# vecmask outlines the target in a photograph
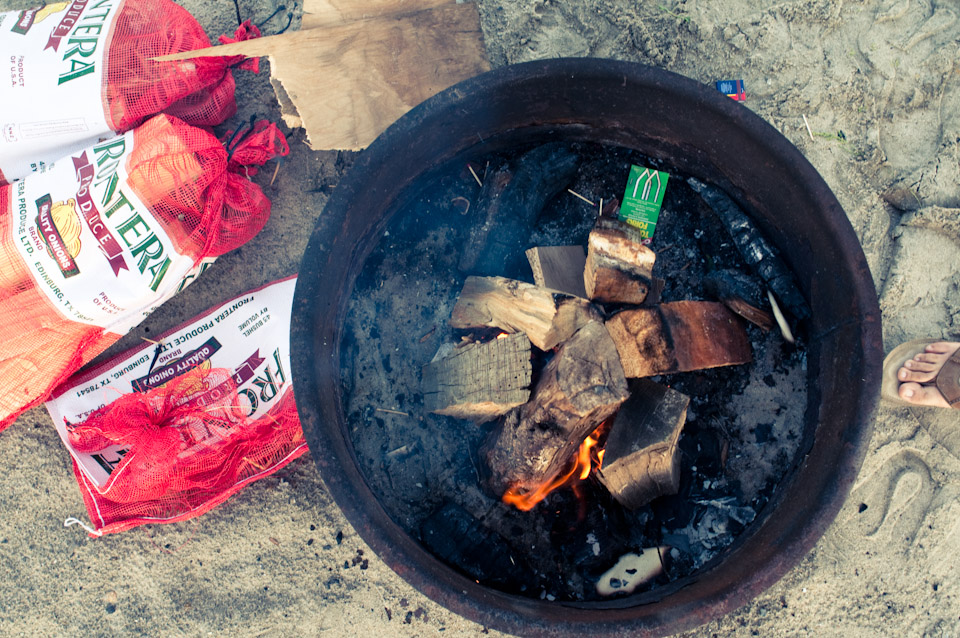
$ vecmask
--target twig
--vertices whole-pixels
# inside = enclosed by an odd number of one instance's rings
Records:
[[[278,174],[282,161],[283,160],[278,160],[276,164],[276,166],[269,184],[269,186],[273,186],[275,180]]]
[[[141,336],[140,338],[145,341],[154,345],[160,345],[160,341],[153,340],[146,337]]]
[[[399,415],[408,416],[409,418],[410,414],[409,413],[401,411],[389,409],[380,408],[376,408],[375,411],[380,412]]]
[[[467,166],[470,172],[478,184],[481,188],[483,187],[483,183],[478,176],[471,165],[468,162]]]
[[[584,201],[592,206],[596,205],[594,202],[580,194],[568,188],[567,191],[571,194]]]
[[[802,117],[807,130],[811,140],[815,141],[813,134],[805,114],[802,114]]]

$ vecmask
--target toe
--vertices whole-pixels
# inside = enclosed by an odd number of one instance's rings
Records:
[[[918,353],[911,361],[922,362],[936,365],[938,368],[949,358],[947,354],[927,353]]]
[[[921,406],[942,407],[949,407],[946,401],[936,388],[929,386],[922,386],[916,383],[904,383],[899,386],[898,393],[901,398],[910,403]]]
[[[934,342],[926,346],[925,351],[929,353],[950,355],[960,348],[960,343],[956,342]]]
[[[914,361],[913,364],[910,368],[902,367],[898,370],[897,377],[901,382],[909,382],[926,383],[932,381],[936,376],[936,372],[928,370],[927,371],[917,370],[913,367],[917,365]]]
[[[927,362],[929,361],[911,359],[905,362],[904,363],[903,367],[915,372],[935,372],[942,366],[937,362]]]

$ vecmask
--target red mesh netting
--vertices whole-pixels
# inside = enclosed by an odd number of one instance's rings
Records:
[[[127,0],[117,19],[107,57],[104,94],[108,124],[116,132],[124,132],[138,125],[147,117],[164,112],[196,125],[210,126],[221,123],[235,113],[234,82],[230,69],[233,65],[256,71],[258,60],[245,60],[244,56],[202,57],[180,61],[154,62],[153,57],[210,47],[210,43],[201,26],[190,13],[170,0]],[[260,37],[259,29],[248,21],[239,26],[233,38],[220,38],[226,43]]]
[[[97,487],[74,466],[92,523],[101,533],[118,532],[140,524],[179,521],[204,513],[252,481],[267,476],[306,451],[291,389],[269,413],[255,420],[246,419],[230,370],[216,368],[208,370],[197,368],[158,388],[142,393],[127,394],[89,416],[85,422],[68,426],[69,441],[78,452],[94,453],[116,444],[127,450],[103,487]]]
[[[151,119],[134,131],[135,146],[127,158],[128,184],[156,218],[161,220],[177,251],[199,262],[202,258],[219,256],[245,243],[260,231],[270,215],[270,203],[259,187],[244,176],[254,168],[241,165],[241,160],[260,165],[275,154],[284,156],[290,151],[281,132],[272,124],[258,123],[250,136],[236,136],[231,145],[232,156],[211,133],[162,114]],[[16,185],[0,186],[0,431],[15,420],[22,412],[43,402],[53,389],[121,336],[94,326],[68,321],[51,305],[22,260],[12,240],[11,190]]]

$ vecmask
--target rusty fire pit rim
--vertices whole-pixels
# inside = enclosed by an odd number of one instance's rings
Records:
[[[618,633],[628,629],[646,632],[678,631],[697,625],[746,603],[778,579],[807,553],[839,511],[865,453],[864,442],[876,403],[876,392],[862,390],[854,399],[856,419],[848,425],[836,490],[824,496],[821,509],[796,537],[784,540],[772,569],[720,599],[700,600],[697,610],[688,605],[680,618],[660,614],[632,620],[622,614],[651,605],[643,602],[620,610],[605,609],[606,618],[593,617],[591,604],[547,604],[490,590],[448,569],[415,542],[389,518],[367,486],[349,444],[335,440],[317,420],[324,412],[314,386],[326,376],[325,390],[335,392],[327,404],[326,416],[332,416],[331,404],[343,419],[337,393],[339,324],[317,331],[316,340],[330,339],[317,366],[313,366],[306,348],[295,348],[294,378],[305,432],[322,475],[336,501],[364,539],[402,577],[436,601],[473,620],[526,635],[564,635],[581,632]],[[428,126],[440,111],[462,108],[476,92],[523,82],[532,73],[552,73],[566,76],[567,82],[582,76],[623,76],[624,83],[643,85],[693,100],[698,106],[721,113],[755,141],[770,148],[771,154],[787,153],[804,180],[819,182],[823,208],[841,212],[825,220],[844,242],[854,241],[856,262],[868,281],[857,279],[857,299],[861,306],[860,339],[864,354],[863,377],[867,386],[878,385],[882,348],[879,336],[879,307],[862,251],[840,206],[819,175],[793,145],[756,115],[706,86],[670,72],[637,64],[606,60],[562,59],[508,66],[465,81],[425,102],[395,123],[364,152],[328,202],[327,208],[348,207],[350,197],[364,187],[361,170],[373,170],[405,147],[404,139],[421,126]],[[298,279],[291,340],[309,343],[314,309],[310,303],[311,281]],[[307,249],[300,273],[322,273],[321,255],[330,252]],[[296,374],[298,363],[313,371],[308,385]],[[372,499],[373,508],[360,504],[359,498]],[[412,567],[411,553],[421,565]],[[354,462],[344,467],[344,457]],[[314,236],[311,245],[323,240]]]

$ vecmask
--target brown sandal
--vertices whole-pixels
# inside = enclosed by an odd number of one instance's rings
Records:
[[[913,340],[902,344],[890,352],[884,360],[881,391],[881,398],[891,403],[916,407],[927,407],[906,401],[899,397],[898,390],[901,382],[897,377],[897,373],[904,363],[920,353],[924,352],[927,345],[944,340],[927,338]],[[929,386],[934,385],[952,408],[960,410],[960,349],[958,349],[944,363],[934,380],[923,385]]]

